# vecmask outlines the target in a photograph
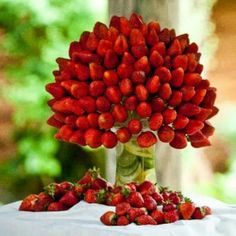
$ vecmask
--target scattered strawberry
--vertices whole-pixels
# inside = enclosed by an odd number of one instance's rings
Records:
[[[53,202],[51,203],[50,203],[47,210],[50,211],[63,211],[69,209],[60,202]]]
[[[20,211],[35,211],[35,205],[38,200],[38,195],[34,194],[32,194],[28,196],[21,202],[21,204],[19,208]]]
[[[129,220],[126,216],[122,215],[123,216],[119,216],[117,220],[117,225],[120,226],[125,226],[129,224],[130,224]]]
[[[156,225],[157,223],[151,216],[147,215],[140,215],[142,216],[138,216],[135,220],[135,223],[138,225]]]
[[[208,206],[204,206],[202,207],[205,211],[206,216],[207,215],[211,215],[212,213],[212,211],[210,207]]]
[[[144,202],[144,206],[148,211],[152,211],[156,209],[157,208],[157,204],[155,200],[149,195],[145,195],[143,196]]]
[[[135,207],[139,207],[139,208],[144,206],[144,201],[142,196],[141,193],[137,192],[131,192],[128,197],[127,200],[127,202],[129,202],[131,206]]]
[[[202,207],[196,207],[192,215],[191,216],[192,219],[203,219],[205,217],[206,213],[204,208]]]
[[[155,209],[157,210],[155,210],[151,213],[151,217],[158,223],[156,224],[160,224],[164,223],[164,215],[162,211]]]
[[[166,223],[172,223],[178,220],[179,220],[178,210],[177,212],[177,210],[173,210],[171,211],[163,212],[164,220]]]
[[[150,181],[145,181],[138,186],[138,191],[143,195],[151,195],[155,193],[156,189],[154,184]]]
[[[191,217],[196,207],[195,208],[195,204],[189,199],[187,198],[183,199],[186,201],[182,203],[180,203],[179,207],[179,211],[181,215],[183,218],[183,219],[187,220],[191,219]]]
[[[105,192],[102,188],[101,190],[88,189],[84,194],[84,200],[89,203],[103,203],[105,200]]]
[[[115,212],[109,211],[105,213],[101,216],[101,218],[100,219],[103,224],[108,225],[116,225],[117,221],[117,214]]]
[[[127,216],[130,222],[134,222],[134,220],[138,217],[142,215],[146,215],[147,214],[147,210],[144,208],[130,208],[128,211]]]
[[[75,192],[71,190],[67,192],[66,192],[64,196],[60,198],[59,202],[61,202],[64,206],[68,206],[69,207],[73,206],[78,203],[78,199]]]
[[[125,202],[121,203],[120,203],[116,205],[116,209],[115,211],[118,216],[120,216],[124,215],[128,212],[131,207],[129,203]]]

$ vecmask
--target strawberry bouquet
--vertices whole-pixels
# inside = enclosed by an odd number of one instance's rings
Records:
[[[117,147],[117,183],[123,183],[134,180],[140,182],[154,175],[153,163],[154,145],[158,142],[168,143],[172,148],[183,149],[189,143],[196,148],[210,145],[209,137],[214,134],[214,128],[208,120],[218,113],[218,109],[214,105],[216,97],[216,90],[207,79],[202,79],[203,66],[200,62],[201,54],[196,43],[191,43],[187,34],[177,36],[174,29],[161,28],[158,22],[152,21],[148,23],[143,22],[142,17],[134,13],[129,18],[112,16],[109,27],[100,22],[96,23],[92,32],[85,31],[81,35],[80,39],[71,43],[69,50],[69,58],[57,58],[59,69],[54,71],[55,82],[47,84],[46,89],[53,97],[48,103],[54,113],[48,120],[48,124],[58,129],[55,137],[60,140],[77,144],[83,146],[87,145],[92,148],[97,148],[102,145],[106,148]]]
[[[180,220],[202,219],[206,216],[211,214],[211,208],[207,206],[198,206],[188,198],[184,197],[181,192],[172,191],[166,188],[161,188],[157,189],[153,183],[147,180],[139,184],[135,182],[130,182],[119,186],[115,186],[108,182],[100,176],[99,171],[95,169],[91,169],[86,172],[84,176],[74,184],[67,181],[59,183],[52,183],[45,187],[43,192],[36,194],[32,194],[26,197],[21,203],[19,210],[24,211],[38,212],[47,211],[64,211],[69,209],[75,205],[80,201],[83,200],[90,204],[102,204],[110,206],[114,206],[114,211],[110,210],[101,215],[100,219],[103,224],[112,226],[113,225],[123,226],[135,223],[138,225],[155,225],[174,222]]]

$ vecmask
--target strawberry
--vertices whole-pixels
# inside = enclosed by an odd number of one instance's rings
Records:
[[[59,202],[60,202],[65,206],[71,207],[78,203],[78,199],[75,192],[71,190],[67,192],[60,198]]]
[[[160,87],[160,81],[158,76],[154,76],[149,79],[148,80],[146,84],[146,88],[148,92],[149,93],[153,94],[157,93]]]
[[[182,149],[186,147],[187,145],[187,140],[184,132],[179,131],[175,131],[175,135],[173,139],[170,143],[170,147],[171,146],[174,148],[178,149]]]
[[[156,225],[157,223],[151,216],[147,215],[140,215],[142,216],[138,216],[135,220],[135,223],[138,225]]]
[[[114,119],[112,115],[110,114],[112,113],[106,112],[102,113],[101,113],[98,118],[98,123],[100,128],[103,129],[109,129],[113,127],[114,123]]]
[[[183,219],[187,220],[191,219],[191,217],[196,208],[195,205],[190,199],[186,198],[185,198],[183,203],[180,203],[179,207],[179,211],[181,215],[183,218]]]
[[[138,186],[138,191],[143,195],[151,195],[155,193],[156,189],[154,184],[150,181],[147,180],[145,181]]]
[[[47,210],[50,211],[63,211],[69,209],[60,202],[53,202],[51,203],[50,203]]]
[[[102,112],[106,112],[110,110],[111,106],[111,103],[105,96],[101,96],[97,98],[96,101],[96,106],[98,111]],[[90,112],[89,116],[91,114]],[[96,114],[95,112],[94,114]]]
[[[109,86],[111,87],[107,87],[106,92],[105,91],[106,96],[109,100],[112,103],[116,104],[120,103],[121,99],[122,99],[122,95],[120,91],[119,87],[115,86]]]
[[[149,57],[150,63],[151,65],[156,68],[162,66],[164,62],[163,58],[158,51],[154,50],[150,55],[150,59]]]
[[[164,223],[164,215],[162,211],[155,209],[157,210],[155,210],[151,213],[151,217],[158,223],[156,224],[160,224]]]
[[[128,115],[126,109],[124,108],[125,107],[119,104],[115,104],[113,107],[112,111],[112,115],[114,118],[116,123],[117,122],[122,123],[126,121],[128,117]]]
[[[86,144],[88,145],[92,148],[96,148],[100,146],[101,146],[102,142],[101,141],[102,132],[100,130],[92,128],[88,128],[90,129],[86,130],[84,136]]]
[[[176,119],[173,123],[173,127],[176,129],[181,129],[185,128],[189,121],[189,119],[187,117],[180,114],[178,114]]]
[[[117,54],[113,51],[115,50],[108,50],[105,55],[104,62],[104,66],[109,69],[115,68],[118,64],[119,63]]]
[[[171,96],[169,100],[168,101],[169,105],[173,107],[175,107],[181,104],[183,96],[182,92],[178,91],[173,91]]]
[[[130,111],[128,110],[135,110],[137,106],[138,102],[136,96],[129,96],[131,97],[127,97],[124,101],[124,105],[126,109],[126,110]]]
[[[158,76],[161,82],[164,83],[169,82],[171,79],[171,75],[170,70],[163,66],[158,68],[157,68],[154,73],[154,74]]]
[[[131,207],[129,203],[125,202],[121,203],[120,203],[116,205],[116,209],[115,211],[118,216],[122,216],[126,214],[129,210]]]
[[[35,205],[38,200],[38,195],[34,194],[31,194],[24,199],[23,200],[21,203],[20,207],[19,208],[20,211],[35,211]]]
[[[104,189],[96,190],[92,189],[88,189],[84,194],[84,200],[89,203],[104,203],[105,199],[105,191]]]
[[[117,85],[119,80],[118,76],[116,72],[112,70],[107,70],[109,71],[105,71],[103,75],[103,80],[106,86],[113,86]]]
[[[122,187],[128,189],[129,193],[132,192],[136,192],[137,190],[137,186],[138,188],[137,183],[133,182],[128,182],[130,183],[127,183]]]
[[[175,204],[173,203],[164,203],[162,209],[163,212],[176,210],[177,208]]]
[[[123,78],[120,82],[119,87],[121,92],[124,96],[128,96],[133,92],[133,88],[132,81],[130,79],[126,78],[124,80]]]
[[[163,212],[164,220],[166,223],[172,223],[179,220],[179,218],[178,211],[176,210],[170,210],[172,211]]]
[[[137,139],[137,143],[138,143],[140,147],[146,148],[150,147],[156,143],[157,143],[157,139],[155,135],[151,132],[149,131],[145,131],[147,132],[143,132],[140,134],[139,135]]]
[[[152,196],[155,201],[156,201],[157,205],[162,205],[163,203],[163,199],[162,195],[156,192],[155,192],[150,196]]]
[[[44,192],[40,192],[42,193],[39,193],[38,198],[38,202],[37,200],[34,207],[34,211],[43,211],[47,210],[47,209],[49,205],[49,204],[53,202],[53,198],[51,196]]]
[[[174,192],[170,193],[169,197],[169,201],[174,204],[177,205],[181,202],[181,199],[178,193],[177,192]]]
[[[114,50],[118,55],[122,55],[126,52],[128,51],[128,44],[125,36],[123,35],[119,35],[116,40],[114,46]]]
[[[65,90],[59,83],[50,83],[46,85],[46,91],[50,93],[53,97],[57,98],[61,98],[64,97],[66,91]]]
[[[149,195],[143,195],[144,202],[144,206],[148,211],[152,211],[156,209],[157,208],[157,204],[155,200]]]
[[[74,189],[74,191],[78,199],[81,199],[83,195],[86,190],[87,186],[76,183]]]
[[[106,225],[116,225],[117,221],[117,214],[115,212],[109,211],[105,213],[100,217],[101,222]]]
[[[149,93],[148,95],[148,91],[144,85],[140,84],[136,86],[135,89],[135,94],[139,101],[146,101],[148,97]]]
[[[207,215],[211,215],[212,213],[212,211],[210,207],[208,206],[204,206],[202,207],[205,211],[206,216]]]
[[[101,80],[103,78],[104,68],[102,66],[97,63],[91,63],[89,64],[90,78],[93,80]]]
[[[103,81],[92,81],[89,86],[89,94],[94,97],[98,97],[102,95],[104,93],[105,89],[105,85]]]
[[[118,129],[116,134],[117,136],[118,141],[122,142],[120,143],[125,143],[129,141],[131,137],[131,134],[128,128],[124,127],[122,127]]]
[[[131,223],[135,221],[133,220],[137,219],[135,218],[142,215],[146,215],[147,214],[147,210],[144,208],[130,208],[127,213],[127,217]]]
[[[204,218],[206,214],[204,208],[202,207],[196,207],[192,215],[191,216],[192,219],[203,219]]]
[[[108,187],[109,183],[104,179],[100,176],[99,171],[97,177],[96,176],[94,180],[92,180],[91,187],[91,188],[96,190],[105,189]]]
[[[149,125],[150,129],[154,131],[159,130],[159,129],[161,126],[163,122],[163,117],[161,113],[157,112],[153,114],[152,115],[149,120]]]
[[[162,112],[165,108],[165,104],[163,100],[164,99],[162,99],[158,97],[153,99],[152,99],[151,103],[152,111],[155,112]]]
[[[130,224],[129,220],[126,216],[122,215],[123,216],[119,216],[117,220],[117,225],[120,226],[125,226],[129,224]]]
[[[163,112],[162,113],[163,117],[163,121],[165,124],[169,124],[171,123],[176,119],[177,115],[176,111],[173,109],[168,108]]]
[[[174,138],[175,134],[174,130],[170,126],[166,125],[161,127],[160,128],[158,131],[158,136],[160,140],[161,141],[166,143],[170,143]]]
[[[101,138],[102,143],[104,147],[108,148],[112,148],[116,146],[117,144],[117,138],[116,134],[111,131],[108,131],[104,132]]]
[[[131,119],[128,124],[128,128],[131,134],[137,134],[141,131],[142,127],[142,124],[139,120],[135,119]]]
[[[64,181],[64,182],[57,184],[59,183],[52,183],[45,187],[44,189],[46,193],[55,199],[57,199],[61,197],[63,195],[68,191],[72,189],[73,189],[74,185],[71,183],[67,181]]]
[[[49,118],[48,117],[47,124],[49,125],[56,128],[61,128],[63,125],[63,123],[59,121],[56,119],[55,119],[54,115],[52,116]]]
[[[139,207],[139,208],[144,206],[144,201],[142,196],[141,193],[137,192],[131,192],[128,197],[127,200],[128,204],[129,202],[131,206],[135,207]]]
[[[125,201],[125,197],[124,196],[121,192],[116,192],[118,193],[112,193],[108,194],[106,201],[106,204],[110,206],[116,206],[116,205]]]
[[[87,117],[89,124],[89,126],[92,128],[97,128],[98,126],[98,120],[99,114],[97,113],[90,113],[90,115],[89,113]]]
[[[81,116],[77,118],[76,122],[76,126],[81,130],[87,130],[89,128],[89,124],[88,120],[86,116]]]
[[[136,71],[135,70],[132,74],[131,79],[134,84],[142,84],[144,83],[146,79],[146,75],[145,75],[144,71],[140,70]]]

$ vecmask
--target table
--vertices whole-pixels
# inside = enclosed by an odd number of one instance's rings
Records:
[[[155,236],[208,236],[236,236],[236,205],[228,205],[211,198],[199,197],[191,197],[199,205],[209,205],[213,210],[213,215],[205,217],[203,220],[191,220],[187,221],[181,220],[171,224],[165,224],[154,226],[139,226],[132,224],[124,227],[120,226],[106,226],[101,223],[99,219],[102,214],[109,210],[113,210],[115,208],[97,204],[89,204],[83,201],[82,201],[67,211],[57,212],[21,212],[17,210],[20,202],[17,202],[6,205],[0,207],[0,236],[73,236]]]

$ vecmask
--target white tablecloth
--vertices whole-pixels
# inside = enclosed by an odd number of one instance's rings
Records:
[[[82,201],[67,211],[59,212],[40,212],[36,213],[28,212],[21,212],[17,210],[20,202],[17,202],[0,207],[0,236],[83,236],[186,236],[236,236],[236,206],[232,205],[227,205],[214,199],[197,197],[193,199],[198,205],[209,205],[213,210],[213,215],[205,217],[203,220],[191,220],[187,221],[181,220],[171,224],[166,224],[154,226],[139,226],[132,224],[124,227],[120,226],[106,226],[101,223],[99,219],[103,213],[109,210],[114,210],[114,207],[110,207],[96,204],[88,204]]]

